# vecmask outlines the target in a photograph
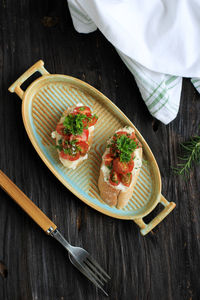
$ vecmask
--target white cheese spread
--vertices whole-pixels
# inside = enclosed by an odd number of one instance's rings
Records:
[[[87,154],[84,156],[82,156],[78,159],[74,161],[66,160],[68,159],[63,159],[60,155],[60,151],[57,149],[59,156],[59,158],[62,164],[66,167],[71,169],[75,169],[79,163],[88,158],[88,154]],[[59,123],[63,123],[65,118],[68,114],[72,112],[75,107],[83,106],[83,104],[82,103],[78,103],[76,106],[70,107],[67,111],[67,113],[62,116],[59,122]],[[62,136],[57,133],[57,131],[53,131],[51,134],[52,138],[55,139],[56,139],[56,145],[58,145],[58,140],[62,139]],[[94,128],[94,126],[92,126],[88,128],[89,132],[89,137],[93,134]],[[91,147],[89,147],[88,152],[90,148]]]

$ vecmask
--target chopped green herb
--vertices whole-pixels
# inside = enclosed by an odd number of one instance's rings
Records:
[[[110,170],[112,170],[112,165],[107,165],[107,168]]]
[[[65,152],[63,153],[71,155],[72,153],[71,149],[69,148],[67,148],[62,150]]]
[[[79,141],[76,139],[69,141],[70,146],[71,145],[74,145]]]
[[[116,142],[116,146],[120,154],[119,153],[120,161],[123,162],[129,162],[131,158],[131,156],[133,152],[136,148],[137,146],[135,141],[129,138],[125,135],[120,135],[122,136],[119,136]]]
[[[79,114],[75,115],[69,114],[70,115],[66,116],[64,121],[63,124],[65,128],[64,129],[64,133],[67,134],[79,135],[82,134],[84,128],[83,123],[83,119],[87,118],[85,117],[87,116],[83,114]]]
[[[60,152],[61,151],[63,147],[61,146],[63,145],[56,145],[56,150],[57,148]]]
[[[85,110],[85,106],[81,106],[83,107],[79,107],[80,112],[81,111],[84,111]]]
[[[62,143],[62,139],[59,139],[58,142],[59,145],[63,144]]]

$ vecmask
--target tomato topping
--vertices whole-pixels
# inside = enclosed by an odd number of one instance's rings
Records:
[[[132,132],[130,136],[130,139],[132,139],[136,141],[137,140],[136,136],[134,132]]]
[[[56,130],[58,134],[63,135],[64,135],[64,128],[65,128],[63,124],[64,123],[58,123],[56,127]]]
[[[60,155],[62,158],[67,160],[74,161],[78,159],[79,159],[80,155],[80,152],[78,152],[74,155],[72,155],[64,153],[63,149],[62,151],[61,149]]]
[[[113,161],[113,156],[110,154],[106,154],[104,158],[104,162],[106,166],[111,166]]]
[[[120,174],[124,174],[128,173],[132,171],[134,166],[134,161],[132,159],[128,162],[121,162],[119,157],[118,157],[114,159],[113,164],[113,168],[116,172]]]
[[[85,106],[78,106],[80,107],[76,107],[73,111],[73,113],[78,114],[84,114],[88,116],[91,116],[91,111],[89,107]]]
[[[119,185],[120,181],[120,177],[118,173],[113,170],[112,170],[110,174],[110,176],[109,181],[111,185],[115,186]]]
[[[121,180],[122,184],[128,187],[129,187],[132,181],[132,173],[129,173],[125,174],[121,174]]]
[[[113,137],[113,140],[116,141],[118,137],[123,136],[121,135],[126,135],[127,137],[127,132],[123,131],[118,131],[120,132],[115,133]]]
[[[69,140],[69,141],[76,140],[78,142],[82,141],[86,142],[88,139],[89,134],[89,130],[87,129],[83,129],[83,133],[80,135],[70,135]]]
[[[69,141],[70,137],[70,135],[64,135],[62,139],[62,145],[65,146],[66,146],[67,141]]]
[[[111,156],[116,157],[114,156],[118,156],[116,155],[121,153],[120,152],[116,147],[115,145],[114,145],[110,147],[110,152]]]
[[[77,143],[76,146],[77,146],[81,156],[83,156],[87,153],[89,148],[89,144],[86,142],[81,141]]]
[[[132,158],[128,163],[129,169],[128,173],[129,172],[133,172],[132,171],[134,167],[134,162]]]
[[[124,135],[128,135],[129,134],[125,131],[120,131],[116,133],[118,136]]]
[[[95,125],[98,119],[98,118],[95,114],[88,123],[89,128],[90,127]]]
[[[85,128],[88,127],[88,119],[86,118],[82,120],[83,124],[84,129]]]
[[[128,163],[124,162],[121,162],[119,157],[118,157],[114,159],[113,164],[113,168],[117,173],[121,174],[125,174],[129,172],[129,170]]]
[[[129,138],[134,140],[137,141],[137,136],[136,138],[135,132],[129,133],[125,131],[120,131],[116,133],[117,136],[114,135],[113,139],[115,140],[119,137],[123,135],[125,135],[129,137]]]

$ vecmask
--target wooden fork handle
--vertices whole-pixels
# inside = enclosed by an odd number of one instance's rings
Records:
[[[13,183],[0,169],[0,185],[4,191],[8,193],[8,194],[35,222],[48,234],[49,234],[54,231],[57,227],[37,206]]]

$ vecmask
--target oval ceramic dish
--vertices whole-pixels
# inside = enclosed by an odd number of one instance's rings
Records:
[[[22,112],[23,120],[26,130],[31,141],[36,150],[44,162],[56,177],[71,191],[80,199],[93,208],[105,214],[115,218],[132,220],[141,227],[141,232],[144,236],[166,217],[175,207],[175,203],[167,201],[161,194],[161,182],[160,173],[154,157],[149,147],[142,136],[132,123],[110,100],[97,90],[88,84],[82,81],[72,77],[64,75],[50,75],[44,67],[44,63],[40,60],[29,69],[14,83],[10,86],[9,91],[14,92],[22,99]],[[143,146],[144,159],[140,174],[131,199],[124,209],[119,209],[109,206],[103,202],[99,195],[99,191],[97,185],[102,155],[104,153],[107,139],[117,130],[127,125],[131,126],[135,129],[136,134]],[[51,137],[51,132],[54,131],[63,111],[68,107],[80,102],[84,105],[91,107],[93,112],[100,116],[95,128],[93,144],[89,153],[89,157],[75,170],[65,168],[58,159],[57,151],[54,146],[55,142]],[[143,221],[143,217],[147,215],[156,207],[158,203],[162,203],[164,207],[162,211],[148,224]],[[24,93],[20,85],[36,71],[40,72],[42,76],[31,83]]]

